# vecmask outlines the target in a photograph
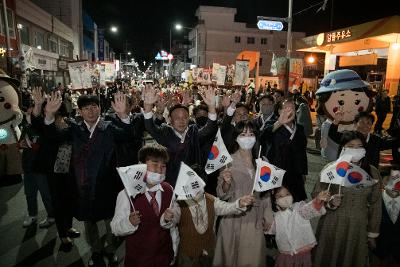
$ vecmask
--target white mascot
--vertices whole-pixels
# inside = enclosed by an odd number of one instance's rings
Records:
[[[15,184],[21,182],[21,175],[22,171],[21,160],[21,154],[19,150],[18,143],[21,133],[18,126],[21,122],[23,117],[18,105],[19,101],[17,91],[18,86],[19,87],[19,81],[10,77],[4,73],[4,71],[0,70],[0,186]]]

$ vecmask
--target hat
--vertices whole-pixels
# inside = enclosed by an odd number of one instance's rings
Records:
[[[19,81],[16,79],[10,77],[3,71],[5,70],[0,69],[0,80],[4,80],[12,85],[14,88],[18,88],[20,85],[20,81]]]
[[[318,95],[324,93],[336,91],[340,91],[368,87],[369,83],[363,81],[359,75],[355,71],[347,69],[343,69],[341,70],[333,71],[325,76],[321,82],[321,86],[316,93]]]

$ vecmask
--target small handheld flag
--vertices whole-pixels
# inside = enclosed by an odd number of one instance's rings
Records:
[[[348,173],[351,163],[350,164],[351,157],[346,156],[342,156],[344,157],[341,157],[335,161],[327,165],[321,172],[320,177],[320,181],[326,183],[333,184],[342,185],[344,179]]]
[[[177,200],[185,200],[194,198],[206,185],[204,181],[198,176],[196,172],[183,162],[181,162],[181,165],[177,180],[175,187],[174,192],[177,196]]]
[[[144,193],[146,189],[146,183],[144,182],[144,178],[146,174],[147,169],[147,165],[145,164],[136,164],[138,165],[134,165],[123,167],[118,167],[117,170],[120,177],[127,193],[129,196],[134,198],[137,196],[136,195]]]
[[[223,141],[220,130],[218,128],[218,131],[211,149],[208,155],[208,159],[205,168],[205,172],[208,174],[212,173],[226,165],[232,162],[232,159]]]
[[[254,191],[261,192],[262,192],[276,188],[281,186],[284,175],[286,171],[275,166],[267,162],[262,160],[260,158],[256,160],[257,165],[256,174],[256,178],[254,187]]]

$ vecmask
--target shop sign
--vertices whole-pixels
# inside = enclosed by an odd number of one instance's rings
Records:
[[[0,57],[4,57],[6,52],[6,49],[2,47],[0,49]]]
[[[335,42],[338,41],[349,38],[352,36],[352,33],[350,29],[345,30],[339,31],[327,33],[326,36],[326,42],[329,43]]]
[[[59,60],[58,63],[58,68],[61,69],[66,69],[67,67],[67,61],[63,60]]]

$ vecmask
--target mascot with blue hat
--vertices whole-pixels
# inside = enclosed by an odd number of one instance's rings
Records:
[[[326,75],[321,82],[321,86],[316,93],[318,100],[322,106],[325,114],[333,122],[335,113],[340,111],[344,113],[343,119],[340,123],[342,129],[352,130],[354,118],[360,111],[371,112],[373,108],[373,98],[375,94],[370,88],[369,83],[363,81],[359,75],[355,71],[347,69],[340,70],[334,71]]]
[[[21,133],[18,126],[21,122],[23,117],[19,107],[19,101],[17,91],[18,86],[19,87],[19,81],[8,76],[4,71],[0,70],[0,186],[15,184],[22,181],[21,176],[22,171],[21,160],[21,154],[19,150],[18,143]]]

